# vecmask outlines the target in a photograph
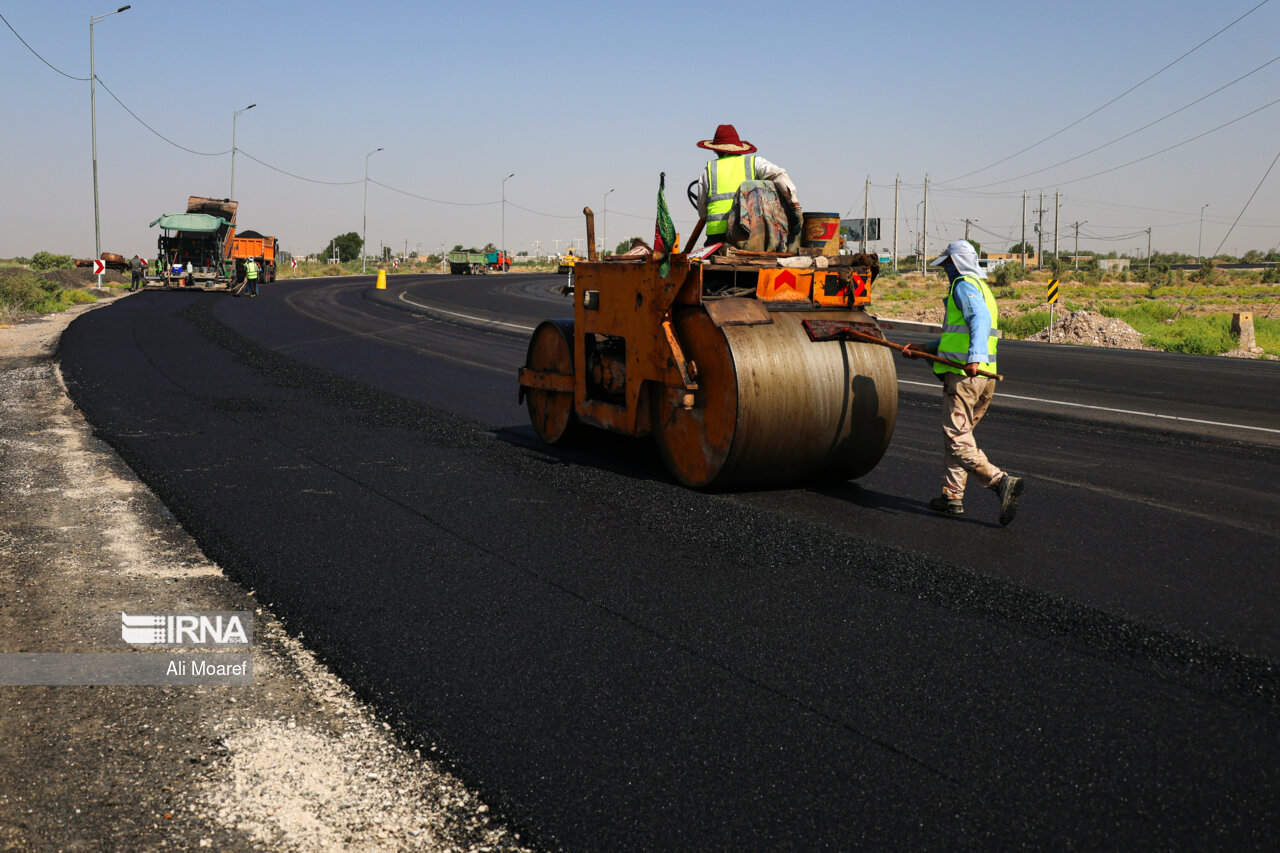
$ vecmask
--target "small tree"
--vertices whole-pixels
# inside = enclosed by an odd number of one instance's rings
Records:
[[[487,242],[483,250],[486,253],[490,252],[497,251],[497,247],[491,242]]]
[[[28,262],[32,270],[38,271],[70,269],[74,266],[70,255],[57,255],[44,251],[37,251]]]
[[[1035,255],[1035,248],[1029,243],[1021,242],[1014,245],[1009,251],[1010,254],[1019,254]]]
[[[333,238],[324,251],[323,256],[326,259],[333,257],[336,246],[339,261],[344,262],[357,259],[363,246],[363,242],[359,234],[353,231]]]

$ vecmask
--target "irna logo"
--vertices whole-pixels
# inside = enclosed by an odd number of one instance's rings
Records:
[[[252,633],[252,617],[249,612],[177,612],[131,615],[121,611],[121,638],[130,645],[197,646],[249,646]]]

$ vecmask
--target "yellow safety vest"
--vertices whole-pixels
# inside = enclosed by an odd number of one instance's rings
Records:
[[[256,261],[248,260],[245,265],[246,279],[255,279],[258,277],[259,271]]]
[[[996,301],[985,280],[967,274],[954,280],[944,302],[946,307],[943,332],[938,351],[938,356],[963,364],[967,364],[970,347],[970,330],[954,297],[955,285],[961,281],[967,281],[973,284],[983,296],[991,319],[991,333],[987,343],[987,354],[990,361],[979,363],[979,369],[998,373],[996,355],[997,347],[998,311]],[[965,370],[934,362],[933,366],[934,372],[940,375],[950,372],[963,375]]]
[[[728,219],[734,196],[740,185],[746,181],[755,180],[755,156],[737,155],[709,161],[706,167],[708,192],[707,205],[707,221],[705,229],[706,236],[722,235],[727,233]]]

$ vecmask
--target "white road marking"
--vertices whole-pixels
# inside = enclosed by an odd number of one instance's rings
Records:
[[[1190,423],[1258,431],[1280,435],[1280,429],[1213,421],[1172,415],[1114,408],[1002,393],[1001,397],[1061,406]],[[529,332],[534,331],[534,327],[509,323],[451,311],[410,300],[402,291],[398,296],[404,302],[424,309],[467,320]],[[939,388],[939,384],[900,380],[898,384],[925,387]]]
[[[1280,429],[1213,421],[1172,415],[1114,408],[1001,393],[1000,397],[1004,398],[1038,402],[1047,404],[1131,415],[1206,425],[1210,425],[1280,434]],[[899,385],[912,385],[942,389],[937,383],[929,383],[899,380]]]
[[[469,320],[483,324],[500,326],[512,329],[528,332],[534,332],[534,327],[498,321],[482,317],[449,311],[435,306],[417,302],[407,298],[405,292],[400,292],[399,300],[423,309],[457,318]]]

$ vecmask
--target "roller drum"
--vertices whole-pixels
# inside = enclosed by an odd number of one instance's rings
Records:
[[[897,376],[890,349],[866,343],[810,341],[801,323],[805,318],[871,322],[864,312],[774,312],[772,324],[716,326],[702,307],[686,309],[676,317],[676,331],[687,356],[697,364],[699,388],[692,411],[679,406],[679,390],[660,389],[654,399],[654,432],[666,464],[681,482],[693,486],[857,478],[872,470],[881,459],[891,439],[897,412]]]

